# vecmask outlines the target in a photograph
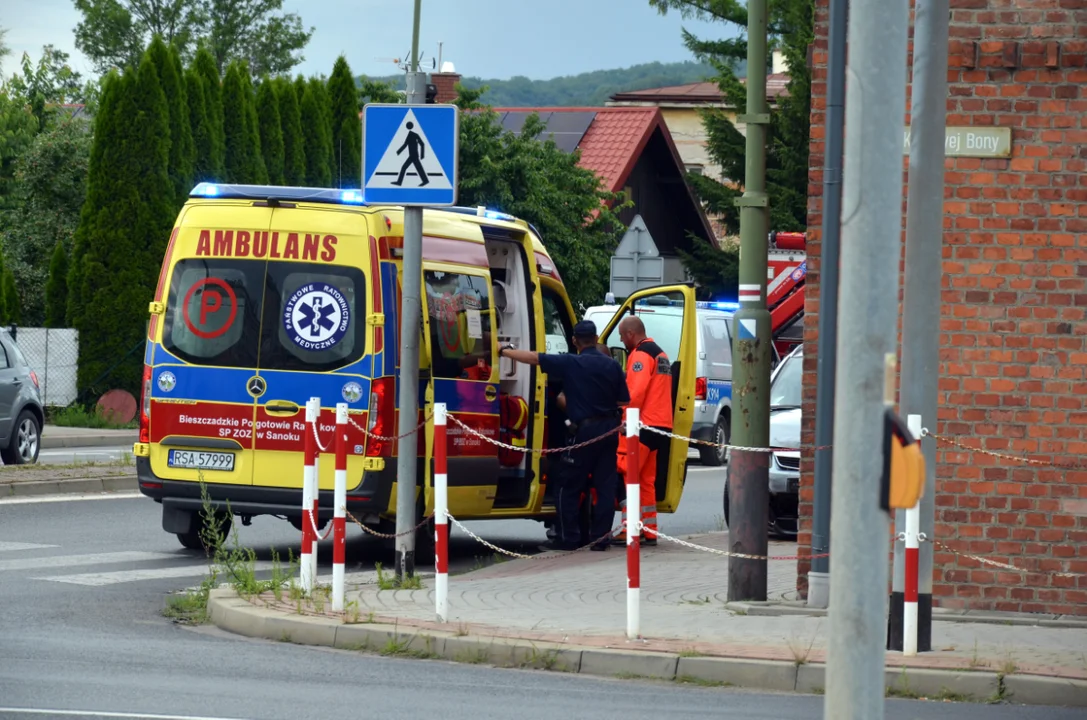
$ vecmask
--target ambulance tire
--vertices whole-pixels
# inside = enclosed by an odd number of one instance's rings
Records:
[[[722,447],[699,446],[700,463],[704,466],[719,467],[725,463],[727,450]],[[722,412],[715,425],[710,441],[717,445],[727,445],[730,439],[730,422],[726,413]]]
[[[209,556],[212,552],[205,544],[201,534],[205,517],[203,510],[192,513],[189,530],[183,533],[175,533],[182,547],[192,550],[200,550]],[[225,513],[220,513],[221,526],[220,530],[223,538],[224,544],[229,536],[232,526],[232,517]]]

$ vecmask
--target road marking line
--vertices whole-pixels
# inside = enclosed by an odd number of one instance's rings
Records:
[[[27,550],[53,548],[60,547],[57,545],[14,542],[10,542],[0,541],[0,552],[20,551]]]
[[[92,500],[109,500],[142,498],[147,497],[138,491],[121,491],[119,492],[106,492],[89,494],[75,493],[22,497],[16,497],[0,498],[0,505],[31,504],[81,501]],[[150,501],[150,498],[145,498]]]
[[[47,715],[105,718],[126,718],[146,720],[242,720],[244,719],[206,716],[173,715],[115,712],[67,710],[20,708],[10,708],[0,707],[0,714]]]
[[[200,565],[192,565],[173,567],[130,570],[106,572],[40,577],[35,577],[31,579],[89,586],[100,587],[121,583],[148,580],[199,576],[208,573],[209,567],[207,563]],[[256,573],[271,570],[274,565],[269,561],[256,561],[253,568]]]
[[[54,556],[0,561],[0,571],[21,570],[33,570],[49,568],[58,568],[119,563],[169,559],[177,559],[185,556],[174,553],[148,552],[136,551],[124,551],[120,552],[79,555]]]

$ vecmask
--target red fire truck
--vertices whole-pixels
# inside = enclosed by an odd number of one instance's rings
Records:
[[[780,357],[784,357],[797,345],[803,341],[803,325],[806,269],[806,237],[804,232],[775,232],[770,233],[770,244],[768,254],[767,285],[767,309],[771,312],[772,334]]]

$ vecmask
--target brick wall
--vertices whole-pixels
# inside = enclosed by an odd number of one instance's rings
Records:
[[[456,73],[438,73],[436,72],[431,74],[431,82],[436,88],[437,92],[435,102],[441,104],[454,102],[457,97],[455,86],[461,79],[461,75]]]
[[[1033,570],[1029,573],[1007,572],[944,552],[935,553],[934,603],[946,607],[1087,614],[1087,577],[1055,578],[1054,571],[1087,573],[1087,0],[951,0],[948,125],[1005,126],[1014,129],[1010,159],[950,158],[946,160],[938,431],[973,446],[1043,461],[1033,466],[941,445],[937,458],[936,535],[950,547]],[[806,312],[803,443],[813,445],[818,323],[828,17],[828,0],[816,0],[809,194],[809,253]],[[813,457],[802,459],[800,553],[809,552],[813,490]],[[798,590],[806,595],[809,560],[798,562]]]

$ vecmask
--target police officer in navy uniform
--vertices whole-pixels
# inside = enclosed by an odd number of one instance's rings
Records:
[[[599,437],[618,427],[621,421],[621,407],[629,402],[629,395],[622,369],[612,358],[598,351],[596,326],[591,320],[578,322],[574,329],[573,342],[578,354],[550,354],[514,349],[511,344],[500,348],[499,355],[515,361],[537,365],[550,376],[562,382],[567,416],[576,427],[575,444]],[[551,549],[572,550],[587,542],[604,539],[593,544],[592,550],[606,550],[609,544],[615,510],[615,496],[617,484],[616,456],[620,434],[614,433],[602,440],[571,452],[572,463],[568,464],[558,480],[557,502],[558,517],[556,542],[547,546]],[[589,490],[590,478],[597,496],[589,538],[581,538],[578,515],[581,496]]]

